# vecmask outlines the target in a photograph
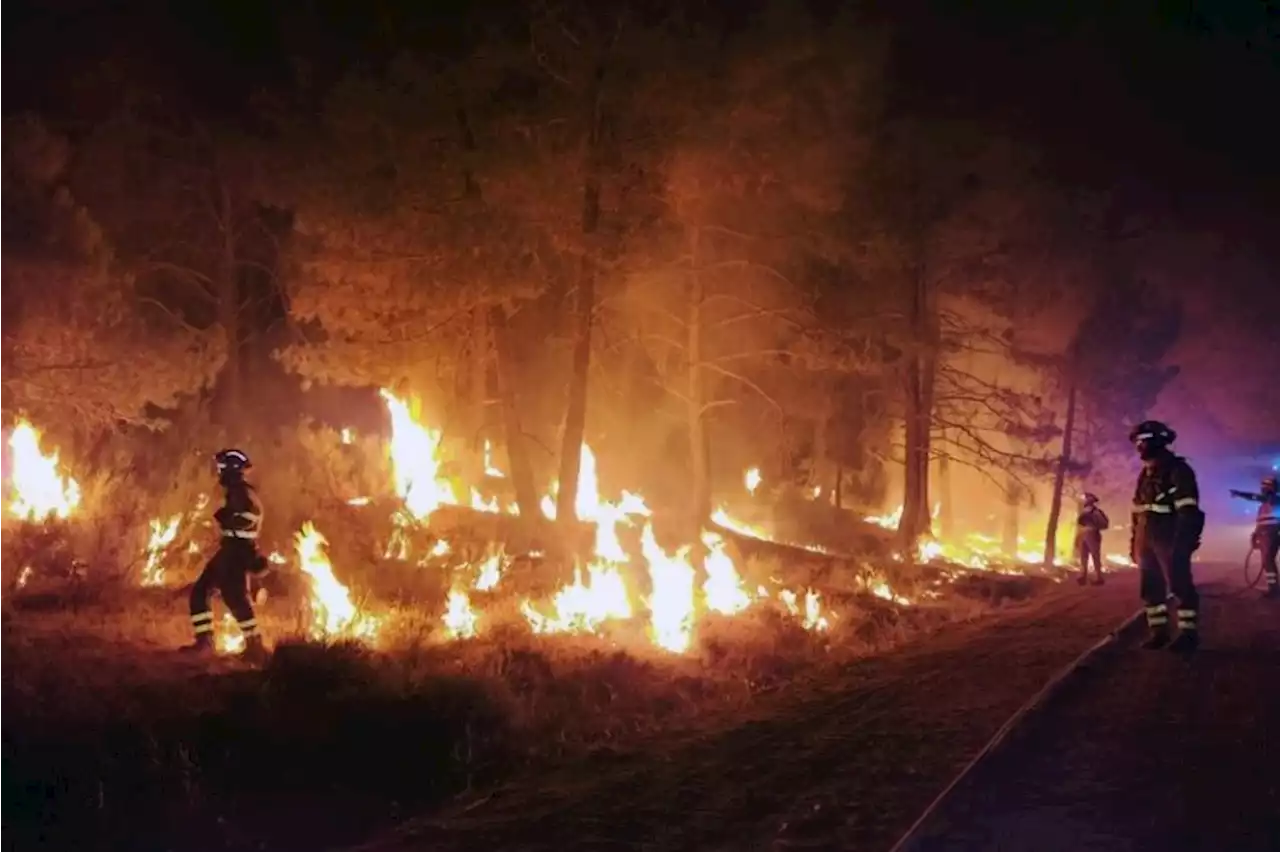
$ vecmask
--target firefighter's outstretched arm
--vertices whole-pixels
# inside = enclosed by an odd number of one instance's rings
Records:
[[[1255,502],[1265,502],[1266,499],[1263,495],[1234,489],[1230,489],[1230,494],[1234,497],[1249,500]]]
[[[1196,477],[1191,467],[1184,462],[1179,462],[1174,468],[1171,475],[1172,485],[1170,492],[1177,522],[1175,545],[1180,548],[1184,548],[1193,553],[1199,546],[1204,523],[1204,516],[1199,504],[1199,492]]]

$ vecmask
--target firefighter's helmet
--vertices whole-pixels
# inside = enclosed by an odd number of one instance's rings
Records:
[[[1158,446],[1165,446],[1175,441],[1177,437],[1176,432],[1168,426],[1160,421],[1149,420],[1144,421],[1133,428],[1128,436],[1132,443],[1145,442]]]
[[[253,467],[246,453],[238,449],[229,448],[220,451],[214,455],[215,466],[219,474],[231,471],[241,471]]]
[[[1274,492],[1280,489],[1280,481],[1275,474],[1268,474],[1261,479],[1261,487],[1264,492],[1269,491]]]
[[[1095,505],[1099,502],[1099,498],[1091,492],[1085,492],[1082,497],[1082,501],[1085,506],[1090,506]]]

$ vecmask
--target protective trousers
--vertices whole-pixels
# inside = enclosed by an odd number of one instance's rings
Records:
[[[1277,562],[1280,557],[1280,525],[1271,524],[1258,527],[1256,533],[1257,544],[1261,552],[1263,568],[1266,574],[1268,587],[1272,589],[1280,588],[1280,567]]]
[[[1089,565],[1091,560],[1097,577],[1101,578],[1101,535],[1097,533],[1086,533],[1081,535],[1077,543],[1077,553],[1080,565],[1082,578],[1087,578],[1089,571]]]
[[[1145,542],[1137,555],[1140,574],[1140,593],[1144,602],[1148,626],[1154,632],[1167,633],[1169,621],[1167,601],[1170,590],[1178,601],[1177,618],[1179,631],[1197,631],[1198,625],[1199,596],[1192,577],[1190,553],[1180,552],[1171,543]]]
[[[258,556],[251,541],[229,540],[223,543],[208,563],[192,588],[190,599],[191,622],[198,642],[209,641],[214,630],[211,594],[216,589],[237,621],[241,632],[247,639],[257,633],[257,622],[248,589],[248,573],[257,566]]]

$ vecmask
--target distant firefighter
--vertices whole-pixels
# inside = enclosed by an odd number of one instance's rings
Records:
[[[1092,559],[1095,573],[1095,584],[1100,585],[1104,582],[1101,565],[1102,533],[1109,528],[1109,518],[1098,504],[1098,496],[1087,492],[1083,496],[1081,509],[1077,519],[1075,549],[1081,570],[1077,583],[1083,585],[1088,582],[1089,564]]]
[[[1204,515],[1199,505],[1199,491],[1194,471],[1185,459],[1174,454],[1168,446],[1176,440],[1176,433],[1160,421],[1145,421],[1134,428],[1129,436],[1143,463],[1134,494],[1130,557],[1139,566],[1141,595],[1144,602],[1149,632],[1144,648],[1161,648],[1167,646],[1176,651],[1193,651],[1199,644],[1198,622],[1199,596],[1192,577],[1191,557],[1199,547],[1204,525]],[[1168,596],[1170,589],[1177,600],[1178,636],[1170,643]]]
[[[1229,492],[1235,497],[1250,500],[1260,504],[1257,512],[1253,537],[1254,546],[1261,552],[1267,579],[1267,587],[1264,597],[1275,598],[1280,597],[1280,568],[1277,563],[1280,552],[1280,489],[1275,475],[1267,475],[1261,480],[1260,493],[1253,493],[1233,489]]]
[[[200,653],[212,652],[214,648],[214,630],[211,594],[216,589],[236,620],[246,643],[243,656],[250,661],[260,661],[266,656],[249,591],[249,577],[261,577],[269,563],[258,551],[256,541],[261,530],[263,511],[253,488],[244,479],[244,471],[251,466],[248,456],[238,449],[225,449],[214,455],[220,484],[225,490],[225,503],[215,514],[221,537],[220,546],[193,586],[190,597],[190,612],[195,641],[182,650]]]

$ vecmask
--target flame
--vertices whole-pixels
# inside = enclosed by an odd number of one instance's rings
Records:
[[[341,429],[340,437],[341,443],[345,445],[349,445],[353,443],[355,439],[354,430],[350,427],[345,427]]]
[[[754,467],[747,470],[744,475],[744,485],[748,493],[753,494],[755,493],[762,480],[762,477],[759,468]]]
[[[485,475],[494,478],[505,478],[505,473],[494,465],[492,455],[492,447],[490,441],[486,439],[484,443],[484,467]]]
[[[471,638],[477,635],[478,617],[472,609],[468,595],[460,590],[454,589],[449,592],[446,610],[442,620],[446,631],[450,638]]]
[[[40,451],[40,434],[28,421],[20,420],[12,431],[9,442],[13,455],[12,484],[14,493],[8,509],[12,515],[26,521],[40,521],[52,517],[67,519],[79,505],[81,493],[78,484],[73,478],[59,474],[59,454],[56,450],[46,456]]]
[[[228,612],[223,615],[221,629],[217,632],[216,647],[218,652],[225,654],[239,654],[245,650],[246,642],[244,637],[235,618]]]
[[[618,526],[633,524],[633,519],[651,514],[641,497],[624,491],[616,504],[603,501],[599,497],[597,462],[589,446],[584,443],[581,448],[579,481],[575,497],[575,511],[581,521],[595,523],[595,535],[592,559],[586,569],[587,582],[583,581],[582,566],[575,567],[574,581],[559,590],[551,600],[555,615],[545,615],[526,599],[521,608],[532,630],[537,633],[562,632],[596,632],[606,620],[631,618],[633,610],[621,569],[630,559],[618,537]],[[555,515],[554,500],[548,495],[542,502],[543,511],[553,520]]]
[[[439,456],[442,431],[421,426],[414,417],[409,404],[382,388],[381,394],[386,403],[392,419],[392,438],[389,450],[394,471],[396,493],[403,500],[405,508],[415,520],[424,519],[442,505],[456,505],[458,501],[451,482],[440,475],[441,462]]]
[[[753,603],[753,598],[747,592],[735,565],[726,551],[723,538],[713,533],[704,532],[702,538],[707,551],[704,564],[707,576],[703,589],[707,608],[725,615],[733,615],[747,608]]]
[[[165,571],[162,559],[168,547],[176,538],[182,514],[174,514],[166,523],[158,518],[150,520],[150,534],[146,549],[146,563],[143,569],[142,586],[160,586],[164,584]]]
[[[1013,554],[1006,554],[1002,541],[993,536],[980,532],[968,532],[951,541],[943,540],[931,535],[922,536],[917,546],[917,561],[924,562],[942,560],[974,569],[1009,575],[1022,575],[1028,567],[1039,566],[1043,564],[1043,544],[1019,535]],[[864,517],[865,521],[890,530],[897,530],[904,508],[900,505],[889,513]],[[1075,557],[1072,546],[1072,536],[1065,530],[1058,535],[1058,552],[1054,561],[1055,565],[1071,564]],[[1112,564],[1123,566],[1131,564],[1125,556],[1108,554],[1105,559]],[[936,504],[931,515],[937,519],[942,504]]]
[[[579,482],[574,497],[574,512],[581,521],[595,525],[592,554],[575,568],[573,580],[540,604],[526,598],[519,608],[533,633],[600,633],[609,621],[634,618],[639,607],[631,597],[626,579],[632,558],[618,537],[621,529],[635,526],[652,515],[641,495],[623,491],[614,502],[600,497],[598,461],[589,444],[581,445]],[[703,610],[735,615],[769,596],[749,594],[721,536],[708,532],[702,539],[706,576],[700,591],[696,587],[697,573],[689,559],[690,546],[668,555],[657,544],[651,527],[646,523],[641,534],[641,552],[648,565],[653,591],[644,604],[648,611],[649,632],[655,645],[679,653],[690,648],[697,614]],[[498,497],[487,496],[476,487],[456,484],[441,474],[440,431],[418,423],[409,404],[385,389],[381,393],[392,417],[393,435],[389,452],[395,473],[395,489],[404,504],[386,548],[386,558],[408,559],[409,528],[443,505],[457,505],[459,493],[467,493],[466,503],[475,511],[503,512]],[[441,616],[445,635],[454,638],[475,637],[482,626],[465,584],[454,583]],[[474,591],[489,591],[501,584],[502,554],[492,554],[470,568],[475,571]],[[816,592],[809,612],[794,613],[810,630],[826,629]],[[484,470],[486,478],[503,479],[506,475],[494,463],[491,443],[484,442]],[[553,484],[539,506],[545,517],[555,520],[558,483]],[[750,492],[760,484],[759,469],[751,469],[744,480]],[[728,528],[743,528],[721,511],[716,520]],[[448,554],[448,542],[437,541],[430,555]],[[504,511],[518,514],[513,505]]]
[[[678,653],[687,650],[691,644],[694,612],[694,570],[687,560],[688,548],[683,549],[674,557],[669,557],[658,544],[652,530],[652,526],[647,524],[643,531],[641,541],[642,550],[648,563],[652,587],[652,595],[649,602],[651,612],[650,637],[659,647]]]
[[[313,617],[308,631],[312,637],[318,639],[349,638],[372,639],[376,637],[378,626],[377,620],[361,613],[352,601],[348,589],[334,576],[330,562],[324,550],[328,540],[308,521],[295,536],[295,547],[301,570],[311,579],[310,608]]]

